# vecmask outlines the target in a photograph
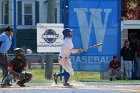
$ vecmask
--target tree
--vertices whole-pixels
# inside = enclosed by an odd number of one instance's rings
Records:
[[[140,1],[138,0],[122,0],[122,19],[125,20],[136,20],[140,19]]]

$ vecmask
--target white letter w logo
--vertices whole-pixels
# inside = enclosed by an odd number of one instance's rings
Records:
[[[96,39],[97,41],[95,42],[99,43],[103,43],[106,30],[108,19],[109,14],[111,11],[111,9],[104,9],[105,16],[103,22],[102,19],[103,17],[101,15],[102,9],[89,9],[89,11],[91,14],[90,18],[89,25],[88,25],[86,13],[88,12],[88,9],[86,8],[74,8],[74,12],[76,12],[77,16],[80,29],[81,36],[83,45],[83,48],[86,49],[88,48],[89,41],[91,33],[92,26],[94,26],[95,33]],[[98,48],[98,51],[100,52],[102,51],[102,47]]]

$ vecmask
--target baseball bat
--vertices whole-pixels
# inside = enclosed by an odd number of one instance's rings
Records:
[[[99,44],[96,44],[87,48],[88,49],[84,49],[84,51],[86,51],[90,49],[98,47],[102,45],[102,43],[97,43]]]

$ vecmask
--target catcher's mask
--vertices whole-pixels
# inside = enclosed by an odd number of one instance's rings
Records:
[[[14,51],[16,56],[19,57],[23,57],[24,55],[24,50],[21,48],[15,48]]]

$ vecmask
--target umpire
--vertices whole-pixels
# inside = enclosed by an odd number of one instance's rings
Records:
[[[0,36],[0,67],[2,70],[3,75],[2,82],[3,80],[7,75],[8,73],[7,67],[8,65],[7,55],[7,51],[10,49],[12,42],[12,37],[10,36],[13,36],[13,32],[12,28],[8,26],[9,27],[5,28],[5,32],[3,32]]]
[[[18,85],[21,87],[26,87],[26,85],[24,85],[24,83],[29,82],[31,80],[32,76],[32,74],[31,73],[27,73],[25,70],[27,69],[26,57],[25,59],[24,50],[21,48],[15,48],[14,51],[15,51],[15,55],[16,55],[10,63],[9,62],[8,69],[9,72],[6,78],[5,77],[2,83],[2,86],[0,87],[10,87],[8,85],[11,80],[13,79],[20,80],[17,82],[17,86]]]

